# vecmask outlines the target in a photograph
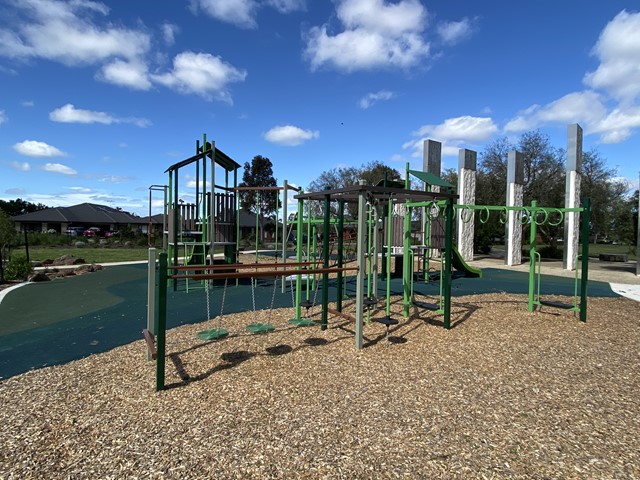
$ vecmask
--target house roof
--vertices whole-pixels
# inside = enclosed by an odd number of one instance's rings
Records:
[[[18,222],[33,222],[85,224],[143,224],[149,221],[109,206],[89,203],[82,203],[82,204],[66,207],[55,207],[28,213],[11,217],[11,220]]]

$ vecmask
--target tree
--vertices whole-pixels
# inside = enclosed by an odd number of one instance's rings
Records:
[[[16,236],[16,232],[7,214],[0,210],[0,282],[4,282],[4,261],[8,259],[8,255],[10,247]]]
[[[41,204],[36,204],[17,198],[19,199],[6,201],[0,199],[0,211],[3,211],[6,215],[10,217],[27,213],[29,213],[49,208],[45,205]]]
[[[260,224],[264,225],[264,218],[273,214],[280,208],[279,191],[241,190],[239,194],[241,208],[260,216]],[[269,158],[258,155],[252,159],[251,163],[246,162],[244,166],[243,180],[239,187],[277,187],[277,182],[273,175],[273,165]]]
[[[628,182],[616,179],[616,171],[607,167],[605,161],[597,150],[593,149],[583,153],[582,162],[581,197],[591,197],[591,233],[595,240],[616,236],[615,240],[621,240],[621,236],[630,241],[631,233],[627,231],[621,235],[621,230],[630,228],[631,219],[625,217],[626,213],[630,216],[632,207],[629,203],[626,194],[629,188]]]
[[[379,161],[372,161],[359,167],[339,167],[322,172],[318,178],[310,183],[307,190],[311,192],[319,192],[326,189],[338,189],[358,185],[361,179],[365,180],[365,185],[374,185],[385,178],[385,172],[388,181],[401,180],[400,172],[386,165]],[[318,216],[322,215],[322,206],[317,202],[313,202],[311,208],[313,216]],[[356,213],[350,205],[346,205],[345,214],[346,218],[356,218]],[[333,214],[337,214],[337,204],[334,203],[331,208]]]

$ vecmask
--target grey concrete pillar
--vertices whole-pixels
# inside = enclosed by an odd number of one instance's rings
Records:
[[[460,149],[458,157],[458,193],[459,197],[458,202],[461,205],[475,205],[476,189],[476,176],[477,152],[466,149]],[[474,210],[458,209],[457,216],[457,246],[460,253],[466,262],[473,260],[474,228]]]
[[[441,156],[442,146],[441,142],[429,139],[423,142],[423,171],[440,176],[441,174]],[[432,191],[439,192],[439,187],[433,187]]]
[[[524,194],[524,159],[522,153],[514,150],[508,152],[507,177],[507,192],[506,205],[512,207],[522,207]],[[507,214],[506,225],[506,236],[505,241],[506,247],[505,264],[509,266],[518,265],[522,263],[522,212],[509,210]]]
[[[566,176],[565,203],[565,208],[576,208],[580,206],[581,174],[582,152],[582,128],[577,124],[572,124],[568,126],[567,137],[567,153]],[[575,270],[579,243],[579,212],[565,213],[564,230],[563,268],[569,270]]]

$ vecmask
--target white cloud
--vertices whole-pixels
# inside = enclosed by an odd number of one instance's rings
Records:
[[[0,110],[0,125],[7,122],[8,120],[8,119],[4,110]]]
[[[64,152],[55,147],[43,142],[31,140],[26,140],[22,142],[14,144],[13,149],[22,155],[33,157],[46,157],[67,156]]]
[[[210,16],[223,22],[230,23],[242,28],[255,28],[257,25],[255,18],[258,4],[255,0],[191,0],[191,4],[194,11],[201,10]]]
[[[196,13],[201,10],[211,17],[221,21],[235,25],[238,27],[250,29],[257,27],[257,13],[260,7],[265,6],[272,7],[281,13],[285,14],[306,9],[306,0],[268,0],[264,1],[250,0],[190,0],[192,10]]]
[[[207,98],[213,97],[217,99],[231,103],[231,96],[226,86],[230,83],[244,81],[247,75],[246,71],[240,70],[225,62],[219,57],[204,53],[196,53],[187,51],[179,54],[174,58],[172,71],[166,73],[151,76],[156,82],[183,93],[194,93]]]
[[[264,134],[264,138],[268,141],[274,143],[286,146],[297,146],[309,140],[314,139],[319,137],[319,132],[317,131],[305,130],[295,126],[289,125],[283,125],[274,127]]]
[[[67,175],[77,175],[77,171],[70,167],[59,163],[47,163],[41,168],[44,170],[49,172],[62,174]]]
[[[164,23],[161,27],[163,38],[167,45],[173,45],[175,42],[175,34],[179,32],[180,29],[177,25],[169,23]]]
[[[116,59],[111,62],[104,65],[96,75],[96,79],[116,85],[130,88],[136,90],[149,90],[152,86],[149,76],[148,67],[143,61],[137,60],[125,61],[120,59]]]
[[[620,101],[627,103],[636,99],[640,93],[640,13],[629,13],[623,9],[614,19],[610,21],[601,33],[598,41],[593,49],[593,53],[600,61],[598,68],[593,72],[587,73],[584,78],[585,83],[593,88],[604,90]]]
[[[393,92],[385,90],[381,90],[374,93],[370,93],[365,96],[359,101],[359,105],[361,109],[368,109],[376,103],[380,101],[384,101],[389,100],[395,97],[395,95]]]
[[[31,170],[31,165],[27,162],[15,162],[15,161],[11,163],[11,167],[16,170],[26,172]]]
[[[117,175],[102,175],[98,180],[100,182],[117,184],[126,183],[131,181],[135,178],[131,176]]]
[[[470,18],[466,17],[460,21],[444,22],[440,23],[437,27],[437,32],[443,43],[451,45],[455,44],[471,36],[473,30]]]
[[[82,109],[78,109],[72,104],[67,104],[50,112],[49,117],[52,121],[64,123],[81,123],[86,124],[97,123],[109,125],[116,123],[128,123],[143,127],[149,126],[151,123],[149,120],[131,117],[127,118],[122,118],[114,117],[104,112],[94,111]]]
[[[114,56],[129,59],[139,58],[147,53],[150,47],[150,36],[142,31],[115,27],[110,24],[102,28],[91,20],[95,15],[106,16],[109,11],[107,6],[99,2],[81,1],[62,2],[53,0],[24,0],[14,3],[18,8],[22,8],[29,21],[24,23],[17,23],[13,29],[5,28],[0,29],[0,55],[15,58],[42,58],[60,62],[67,65],[79,65],[99,63]]]
[[[462,145],[473,145],[485,141],[500,131],[490,117],[482,117],[462,116],[460,117],[446,119],[443,123],[436,125],[424,125],[412,134],[418,138],[405,143],[403,149],[413,149],[413,156],[422,156],[423,141],[429,138],[442,142],[442,154],[445,156],[455,156]]]
[[[385,0],[340,0],[337,7],[337,16],[344,28],[342,32],[332,35],[327,25],[311,28],[308,33],[305,54],[314,70],[324,66],[331,66],[339,70],[348,72],[378,68],[408,68],[417,65],[428,57],[430,49],[429,44],[424,38],[423,33],[426,27],[427,11],[418,0],[402,0],[396,3],[390,3]]]
[[[34,107],[35,104],[34,101],[30,100],[26,100],[22,102],[21,101],[21,105],[25,107]]]

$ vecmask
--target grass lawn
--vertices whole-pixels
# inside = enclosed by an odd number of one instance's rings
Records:
[[[627,254],[629,261],[636,261],[636,248],[635,246],[607,244],[589,244],[589,257],[594,258],[598,258],[599,254],[604,253]],[[493,245],[491,250],[498,251],[505,251],[505,245]],[[525,244],[523,246],[523,250],[528,256],[529,245]],[[539,250],[546,245],[537,245],[537,249]],[[562,248],[561,244],[558,248]],[[580,253],[581,251],[581,244],[580,246]]]
[[[29,246],[29,257],[31,261],[42,261],[48,259],[55,259],[65,255],[73,255],[84,260],[88,263],[99,263],[118,262],[144,260],[148,259],[148,249],[145,247],[125,247],[111,248],[89,247],[79,248],[71,246],[64,247]],[[25,250],[23,246],[12,250],[12,255],[25,255]]]

